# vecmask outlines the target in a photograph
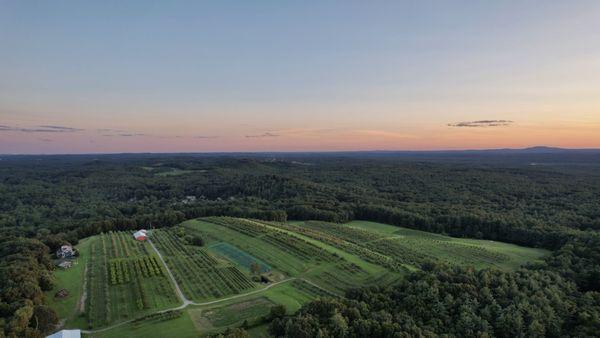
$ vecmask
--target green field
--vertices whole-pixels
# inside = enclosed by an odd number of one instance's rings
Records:
[[[304,233],[309,236],[323,240],[339,247],[354,251],[368,259],[371,255],[364,252],[370,252],[386,256],[392,261],[391,266],[402,266],[410,270],[417,270],[420,265],[429,261],[468,266],[479,268],[492,267],[505,270],[517,268],[525,262],[537,260],[549,252],[542,249],[527,248],[511,244],[493,241],[457,238],[373,222],[355,221],[342,225],[330,223],[310,221],[308,222],[292,222],[288,224],[278,226],[287,229]]]
[[[351,228],[372,231],[398,237],[394,240],[398,245],[413,249],[423,254],[433,255],[436,259],[452,264],[470,265],[481,268],[491,266],[502,269],[514,269],[526,262],[538,260],[549,252],[543,249],[529,248],[497,241],[457,238],[379,223],[360,221],[354,221],[344,225]]]
[[[203,301],[220,298],[229,295],[236,294],[256,288],[256,284],[251,281],[248,275],[239,270],[235,265],[229,262],[223,262],[218,260],[203,248],[186,245],[173,231],[165,230],[157,230],[152,232],[152,241],[162,253],[167,264],[174,274],[176,280],[186,297],[195,301]]]
[[[84,313],[85,307],[80,309],[79,305],[85,286],[82,282],[85,278],[86,266],[90,256],[89,253],[90,244],[94,241],[93,237],[82,240],[76,248],[82,255],[74,260],[73,267],[67,270],[59,268],[53,273],[56,279],[55,287],[50,291],[46,293],[46,298],[49,306],[55,309],[60,318],[64,319],[66,324],[73,327],[85,327],[87,323]],[[68,290],[69,295],[64,298],[56,298],[55,293],[62,289]]]
[[[236,247],[231,245],[227,243],[216,243],[218,244],[210,245],[209,249],[218,254],[225,257],[250,272],[251,265],[255,263],[260,268],[260,272],[266,272],[271,270],[270,266],[259,259],[252,256]]]
[[[253,336],[266,335],[267,316],[272,306],[282,303],[290,314],[315,298],[342,295],[348,289],[364,286],[392,284],[428,262],[442,262],[479,268],[491,267],[509,270],[542,257],[547,251],[491,241],[456,238],[377,223],[358,221],[342,224],[311,221],[279,223],[224,217],[207,217],[184,222],[178,227],[151,231],[150,239],[164,259],[164,264],[150,243],[139,243],[127,232],[108,233],[84,239],[78,246],[81,254],[73,268],[56,272],[57,287],[46,295],[50,298],[58,289],[65,288],[71,292],[67,298],[48,300],[69,328],[93,329],[88,335],[95,337],[123,336],[138,337],[178,336],[185,337],[218,333],[229,327],[246,326]],[[182,303],[174,288],[174,282],[191,302],[179,310],[162,315],[157,312],[179,307]],[[206,243],[202,247],[189,245],[187,238],[200,235]],[[261,276],[253,274],[249,267],[255,263],[259,265]],[[78,307],[84,293],[84,311]]]
[[[130,320],[139,316],[175,306],[179,303],[170,280],[164,274],[164,269],[148,244],[135,241],[129,233],[121,232],[111,232],[86,239],[77,247],[80,251],[79,263],[72,268],[57,273],[58,281],[56,289],[67,288],[71,293],[68,298],[54,301],[62,318],[66,319],[65,327],[75,327],[85,329],[93,329],[124,321]],[[77,307],[80,302],[84,305],[84,311]]]

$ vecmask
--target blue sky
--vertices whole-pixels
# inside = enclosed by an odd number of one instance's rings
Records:
[[[249,2],[153,1],[0,1],[0,127],[0,153],[152,151],[423,149],[481,148],[543,144],[578,147],[600,147],[600,81],[600,3],[595,1],[476,1],[362,2],[340,1],[298,2],[270,1]],[[464,128],[458,122],[502,120],[510,123]],[[65,132],[30,131],[44,125],[61,126],[77,130]]]

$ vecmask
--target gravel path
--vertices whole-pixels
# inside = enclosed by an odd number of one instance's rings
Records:
[[[174,277],[171,271],[167,265],[162,255],[149,238],[148,240],[149,244],[151,245],[153,249],[157,254],[158,256],[165,268],[174,285],[179,298],[183,303],[180,307],[180,308],[184,308],[188,305],[193,303],[192,301],[186,298],[177,282]]]
[[[80,314],[85,312],[85,304],[87,296],[87,285],[88,269],[88,265],[87,262],[84,271],[84,281],[83,283],[81,296],[79,301],[77,310],[79,314]]]
[[[264,288],[246,293],[233,296],[212,301],[201,303],[193,302],[188,300],[187,302],[177,307],[172,308],[158,311],[154,313],[162,313],[170,311],[179,310],[183,309],[190,305],[200,306],[207,305],[218,304],[216,303],[224,302],[238,298],[246,297],[247,296],[265,291],[271,288],[280,284],[288,282],[299,278],[290,278],[269,285]],[[81,332],[86,334],[97,333],[109,330],[132,322],[136,319],[132,319],[127,321],[121,322],[101,329],[93,330],[81,330]]]

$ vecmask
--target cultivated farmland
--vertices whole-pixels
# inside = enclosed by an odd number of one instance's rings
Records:
[[[87,333],[95,337],[119,335],[150,337],[173,330],[187,337],[192,333],[211,334],[244,324],[251,333],[259,335],[265,332],[266,319],[271,307],[282,303],[291,314],[305,303],[320,297],[342,296],[349,289],[364,286],[393,284],[410,271],[420,269],[423,264],[434,262],[478,267],[494,267],[511,270],[528,261],[534,261],[544,255],[545,251],[483,240],[461,239],[375,223],[355,221],[344,225],[314,221],[281,223],[226,217],[207,217],[185,222],[176,227],[151,230],[149,238],[164,260],[159,257],[150,243],[135,241],[128,232],[111,232],[92,237],[82,242],[81,253],[85,266],[85,326],[93,330]],[[184,304],[175,291],[175,283],[188,300]],[[66,278],[70,271],[62,271],[61,278],[73,285],[73,277]],[[203,238],[202,243],[193,245],[193,238]],[[71,270],[74,275],[83,274],[80,268]],[[80,325],[81,321],[68,321],[66,325]],[[57,307],[64,306],[55,301]]]
[[[86,311],[89,328],[97,328],[116,322],[131,319],[142,314],[177,305],[178,301],[170,281],[166,278],[162,267],[157,258],[147,244],[135,241],[130,234],[123,232],[112,232],[93,237],[89,247],[89,252],[81,253],[89,255],[86,278],[87,282],[87,294]]]
[[[168,266],[174,274],[177,281],[187,298],[200,301],[217,298],[240,293],[255,287],[254,283],[234,265],[220,263],[204,249],[187,245],[178,237],[168,230],[158,230],[152,233],[153,242],[162,253]]]

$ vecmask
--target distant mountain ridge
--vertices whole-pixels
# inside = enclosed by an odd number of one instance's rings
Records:
[[[352,155],[369,154],[374,155],[378,154],[387,155],[438,155],[442,154],[453,155],[487,154],[491,155],[496,154],[571,154],[600,154],[600,148],[565,148],[545,146],[534,146],[525,148],[501,148],[479,149],[453,149],[431,150],[360,150],[324,151],[241,151],[224,152],[220,151],[216,152],[175,152],[167,153],[157,152],[121,153],[92,153],[70,154],[0,154],[0,156],[7,157],[35,157],[58,156],[101,156],[116,157],[127,156],[136,157],[159,156],[235,156],[288,155],[292,156],[297,155]]]

